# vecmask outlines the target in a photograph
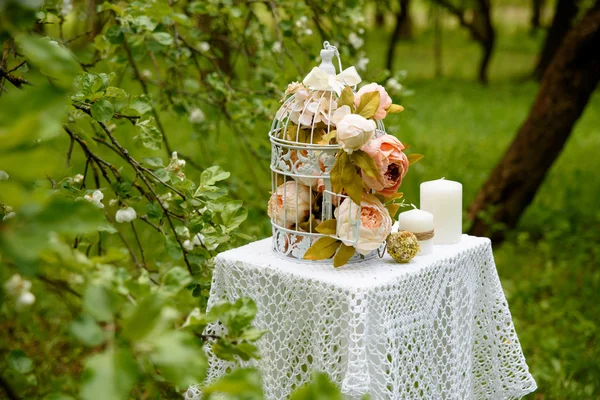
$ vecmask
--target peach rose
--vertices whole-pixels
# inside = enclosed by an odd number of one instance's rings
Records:
[[[386,117],[387,114],[386,109],[392,105],[392,100],[386,91],[384,87],[375,83],[371,83],[360,88],[356,94],[354,100],[355,106],[358,107],[360,103],[360,99],[363,94],[369,93],[374,91],[378,91],[380,95],[380,103],[376,113],[373,118],[377,120],[380,120]]]
[[[380,247],[391,231],[392,227],[392,219],[383,204],[374,196],[370,194],[363,193],[360,207],[347,197],[335,211],[334,214],[337,221],[337,235],[347,246],[354,246],[359,253],[366,255]],[[359,221],[358,232],[354,231],[352,222]]]
[[[403,152],[404,148],[403,144],[394,136],[387,134],[372,140],[361,148],[374,160],[379,172],[379,179],[374,178],[362,173],[363,180],[366,186],[385,196],[389,196],[396,193],[402,182],[402,181],[408,170],[409,164],[407,157]]]
[[[345,105],[336,110],[332,117],[332,121],[335,123],[337,132],[337,142],[347,153],[351,153],[354,151],[359,149],[373,137],[376,129],[376,125],[374,121],[365,118],[357,114],[351,114],[351,109]]]
[[[272,194],[268,204],[268,215],[275,223],[286,228],[290,228],[297,223],[303,222],[309,215],[312,199],[311,189],[294,181],[288,181],[278,187],[276,191]]]

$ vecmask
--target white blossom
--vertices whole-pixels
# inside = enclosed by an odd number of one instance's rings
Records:
[[[299,28],[303,28],[305,27],[308,20],[309,19],[305,16],[301,16],[295,23],[295,25]]]
[[[394,78],[391,78],[387,80],[386,85],[392,92],[398,92],[402,90],[403,86],[402,84],[398,82],[398,80]]]
[[[11,219],[15,217],[16,215],[15,211],[7,213],[3,218],[2,221],[6,221]]]
[[[72,0],[63,0],[62,4],[61,13],[63,17],[66,17],[72,10],[73,9]]]
[[[364,40],[355,33],[353,32],[349,35],[348,39],[349,43],[356,49],[358,49],[363,46],[364,42]]]
[[[4,170],[0,170],[0,181],[3,180],[7,180],[9,179],[9,175]]]
[[[152,72],[148,69],[143,69],[140,74],[142,78],[147,79],[153,78],[152,77]]]
[[[83,181],[84,177],[82,174],[76,174],[73,178],[73,182],[76,183],[81,183]]]
[[[208,42],[202,41],[204,42],[200,42],[198,45],[199,50],[203,52],[208,52],[210,49],[210,44]]]
[[[137,217],[136,210],[131,207],[126,207],[128,208],[121,209],[116,212],[115,219],[117,223],[130,222],[136,219]]]
[[[312,29],[308,28],[306,30],[305,28],[304,34],[308,36],[312,35],[313,33]]]
[[[367,66],[370,60],[366,57],[361,57],[358,61],[356,65],[356,68],[363,71],[367,69]]]
[[[22,310],[30,306],[34,303],[36,298],[35,297],[31,292],[22,292],[16,300],[16,309],[18,310]]]
[[[86,195],[85,194],[84,199],[90,202],[95,206],[98,208],[104,208],[104,204],[101,202],[104,197],[103,193],[101,191],[97,190],[90,194]]]
[[[201,109],[199,108],[193,108],[190,112],[189,114],[188,121],[193,124],[199,124],[205,121],[205,115]]]
[[[193,251],[194,247],[195,247],[193,242],[189,240],[185,240],[182,244],[183,248],[187,251]]]
[[[280,53],[282,50],[282,42],[280,41],[276,41],[272,46],[272,51],[275,53]]]

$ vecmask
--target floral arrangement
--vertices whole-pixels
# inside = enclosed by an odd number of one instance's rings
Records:
[[[294,107],[280,108],[275,119],[289,118],[286,128],[286,139],[301,143],[313,143],[338,148],[333,166],[321,162],[307,174],[315,178],[304,176],[279,182],[269,201],[268,211],[272,221],[284,228],[323,234],[306,250],[302,258],[306,260],[323,260],[332,258],[336,267],[344,265],[357,253],[364,256],[380,248],[391,231],[394,218],[398,211],[403,194],[398,191],[410,165],[424,156],[416,154],[407,155],[403,152],[406,148],[400,140],[377,129],[377,123],[390,114],[402,112],[405,108],[394,103],[383,86],[373,83],[363,86],[355,94],[350,86],[329,84],[333,90],[315,90],[314,85],[304,85],[314,73],[324,75],[316,67],[303,82],[290,84],[285,96],[294,96]],[[302,168],[302,159],[308,160],[308,150],[292,149],[284,156],[297,167]],[[332,217],[327,220],[320,205],[325,194],[330,194],[334,209]],[[325,172],[329,170],[330,190],[326,190]],[[352,73],[349,68],[338,75]],[[337,91],[338,97],[334,100]]]

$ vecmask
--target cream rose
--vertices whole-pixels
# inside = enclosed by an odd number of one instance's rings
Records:
[[[392,219],[383,204],[374,196],[369,194],[363,193],[360,207],[347,197],[335,211],[334,214],[337,220],[337,235],[347,246],[354,246],[359,253],[366,255],[380,247],[391,231],[392,227]],[[359,222],[357,239],[352,224],[353,220]]]
[[[311,205],[312,197],[311,191],[309,187],[300,184],[294,181],[288,181],[278,187],[276,191],[272,194],[268,204],[268,216],[277,224],[289,228],[298,223],[303,222],[309,215]]]
[[[373,118],[377,120],[380,120],[386,117],[387,114],[386,109],[392,105],[392,100],[383,86],[379,85],[375,83],[371,83],[360,88],[356,94],[354,98],[355,106],[358,107],[360,103],[361,96],[367,93],[378,91],[380,95],[380,103],[376,113]]]
[[[379,179],[362,174],[363,180],[366,186],[385,196],[391,196],[397,192],[409,167],[408,157],[403,153],[404,145],[395,137],[391,135],[384,135],[372,140],[360,149],[370,155],[378,169],[379,175]]]
[[[337,135],[337,142],[347,153],[351,153],[354,151],[359,149],[373,137],[377,126],[373,120],[369,120],[357,114],[351,114],[351,109],[345,105],[336,110],[332,117],[332,121],[336,125]]]

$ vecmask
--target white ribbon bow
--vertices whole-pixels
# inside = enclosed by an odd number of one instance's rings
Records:
[[[344,70],[337,75],[333,75],[329,74],[318,67],[314,67],[308,75],[303,79],[303,84],[309,88],[315,90],[333,90],[340,96],[342,89],[346,86],[354,86],[361,82],[361,78],[358,74],[354,66],[352,66]]]

